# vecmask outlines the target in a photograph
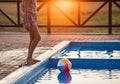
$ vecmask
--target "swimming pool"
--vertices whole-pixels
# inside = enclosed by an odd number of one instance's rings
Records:
[[[75,41],[77,42],[70,42],[68,46],[59,51],[50,58],[49,66],[50,68],[47,73],[43,75],[44,76],[38,78],[34,84],[71,84],[119,84],[120,82],[120,42],[116,41],[116,42],[99,42],[93,41],[81,42]],[[68,58],[72,63],[72,68],[70,72],[71,73],[60,73],[60,72],[57,68],[57,64],[60,59],[62,59],[63,58]]]
[[[66,82],[65,84],[78,84],[82,83],[87,84],[108,84],[106,83],[113,84],[119,84],[120,76],[120,41],[64,41],[62,42],[48,51],[43,55],[38,57],[38,59],[41,59],[41,56],[43,61],[42,62],[32,66],[32,70],[31,67],[25,67],[24,66],[25,70],[21,69],[23,71],[20,73],[25,73],[23,76],[23,74],[18,77],[16,80],[16,78],[9,80],[13,82],[13,84],[50,84],[63,84],[60,82]],[[61,74],[58,70],[56,66],[59,59],[61,59],[62,58],[68,58],[72,63],[72,68],[70,72],[71,73],[63,73]],[[11,78],[9,77],[5,78],[7,79]],[[65,77],[66,79],[67,77],[67,82],[66,81]],[[60,79],[63,78],[65,79]],[[12,83],[7,83],[10,84]],[[98,81],[100,82],[97,82]]]

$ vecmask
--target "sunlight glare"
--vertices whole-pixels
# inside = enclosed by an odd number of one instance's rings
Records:
[[[57,5],[58,6],[62,9],[70,10],[71,9],[73,5],[73,1],[60,1],[56,3]]]

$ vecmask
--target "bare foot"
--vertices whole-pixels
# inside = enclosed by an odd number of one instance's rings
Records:
[[[40,60],[34,59],[32,59],[33,61],[37,63],[38,62],[40,62]]]
[[[35,64],[35,62],[25,62],[23,63],[22,63],[18,66],[20,67],[27,66]]]
[[[28,62],[25,62],[19,65],[19,67],[32,65],[38,62],[40,62],[40,60],[34,59],[31,60],[30,58],[29,60],[26,61]]]
[[[27,59],[27,64],[30,65],[37,63],[35,61],[31,59]]]

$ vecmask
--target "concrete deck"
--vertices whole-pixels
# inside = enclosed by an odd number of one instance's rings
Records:
[[[12,72],[19,68],[18,65],[24,62],[26,58],[27,54],[27,49],[29,41],[29,38],[28,33],[0,33],[0,80]],[[93,35],[87,34],[89,35],[81,34],[83,35],[79,34],[75,35],[76,34],[65,35],[61,34],[63,35],[52,34],[48,35],[42,34],[41,36],[42,38],[38,45],[38,46],[35,51],[34,53],[34,57],[36,57],[40,54],[41,54],[50,49],[55,45],[64,40],[120,40],[120,35]]]

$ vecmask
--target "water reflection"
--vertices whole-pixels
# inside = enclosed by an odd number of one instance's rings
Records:
[[[70,73],[68,72],[63,73],[65,72],[61,72],[57,77],[60,84],[62,83],[63,84],[71,84],[71,82],[72,78]]]
[[[112,70],[107,70],[109,71],[108,75],[108,79],[112,79]]]
[[[119,59],[120,57],[120,51],[118,50],[109,51],[109,50],[100,51],[92,50],[81,50],[79,49],[75,51],[74,50],[72,51],[66,51],[64,50],[58,53],[57,56],[57,57],[62,58],[66,58],[64,57],[69,58],[105,58],[109,59],[114,58]]]
[[[40,75],[40,79],[39,77],[34,84],[91,84],[95,83],[93,84],[98,84],[98,80],[99,82],[99,84],[120,84],[119,81],[120,83],[120,70],[114,69],[116,70],[112,69],[102,69],[98,70],[92,69],[71,69],[71,71],[69,72],[63,73],[59,73],[59,70],[53,69],[51,69],[41,77]],[[115,82],[117,81],[118,83]]]

